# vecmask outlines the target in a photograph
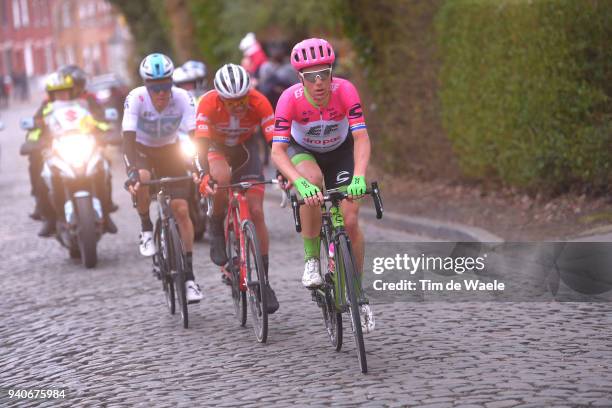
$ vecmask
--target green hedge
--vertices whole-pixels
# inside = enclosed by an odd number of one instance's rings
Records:
[[[438,15],[436,24],[442,60],[440,97],[444,124],[464,171],[470,176],[483,179],[498,178],[510,184],[527,187],[563,189],[575,184],[602,186],[610,181],[610,144],[612,137],[612,45],[612,0],[453,0],[445,2]]]
[[[439,64],[436,54],[436,33],[434,27],[434,21],[443,0],[343,0],[337,11],[347,36],[351,39],[359,58],[358,62],[370,89],[360,88],[367,109],[366,118],[373,145],[373,153],[376,163],[385,170],[394,174],[425,179],[439,178],[445,180],[458,178],[459,171],[450,143],[442,128],[437,96]]]

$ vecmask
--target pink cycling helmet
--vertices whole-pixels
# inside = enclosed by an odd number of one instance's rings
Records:
[[[291,55],[291,63],[294,68],[299,71],[305,68],[316,65],[325,64],[331,65],[335,60],[335,55],[332,47],[326,40],[317,38],[311,38],[302,41],[294,46]]]

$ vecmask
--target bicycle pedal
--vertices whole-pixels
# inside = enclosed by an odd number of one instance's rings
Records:
[[[161,280],[161,273],[159,269],[155,268],[153,268],[152,271],[153,275],[159,280]]]

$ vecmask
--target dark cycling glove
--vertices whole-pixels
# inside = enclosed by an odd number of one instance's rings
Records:
[[[137,184],[140,180],[139,173],[137,169],[130,169],[128,172],[128,179],[125,181],[124,186],[127,191],[131,185],[132,186],[133,186]]]

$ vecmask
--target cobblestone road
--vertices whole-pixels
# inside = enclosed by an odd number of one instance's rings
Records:
[[[124,176],[115,159],[115,199],[121,207],[114,217],[121,231],[115,236],[104,236],[99,245],[99,267],[88,271],[69,259],[56,241],[35,237],[39,224],[26,217],[32,208],[25,159],[17,155],[23,132],[17,130],[17,118],[33,113],[31,105],[2,115],[7,127],[0,135],[2,151],[0,179],[0,355],[0,406],[232,406],[286,406],[290,405],[468,407],[612,406],[612,311],[609,303],[398,303],[374,304],[378,330],[365,338],[370,374],[360,375],[354,344],[348,335],[341,353],[334,352],[325,334],[318,309],[300,283],[302,257],[299,237],[292,229],[290,210],[281,210],[273,199],[265,204],[271,233],[271,277],[282,307],[271,319],[269,341],[266,345],[257,344],[249,324],[243,329],[234,321],[228,288],[221,284],[218,271],[208,259],[208,244],[198,244],[194,252],[196,276],[204,289],[205,301],[190,308],[190,329],[182,330],[178,317],[167,314],[158,281],[150,274],[150,262],[137,254],[138,223],[127,195],[119,187]],[[66,388],[65,400],[19,402],[7,397],[8,388]],[[364,227],[368,241],[399,241],[423,239],[403,232],[383,230],[369,223]]]

